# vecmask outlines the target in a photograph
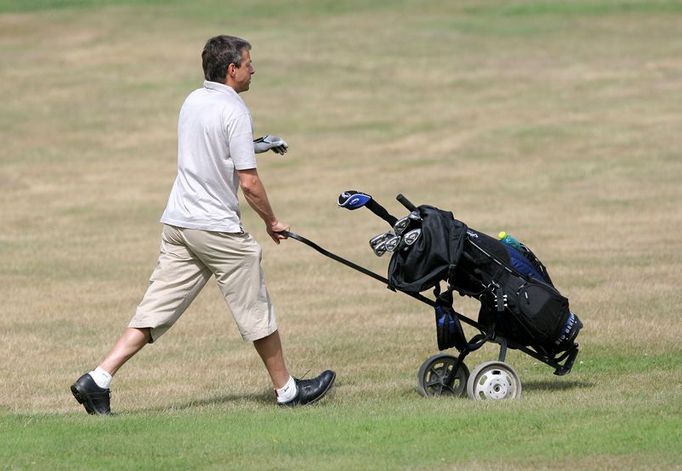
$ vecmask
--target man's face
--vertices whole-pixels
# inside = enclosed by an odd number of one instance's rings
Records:
[[[249,89],[251,77],[255,72],[250,55],[250,51],[246,49],[242,51],[241,66],[237,67],[231,63],[228,69],[227,85],[231,86],[238,94]]]

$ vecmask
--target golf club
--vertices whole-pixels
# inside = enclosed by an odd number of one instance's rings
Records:
[[[386,239],[385,243],[385,247],[387,252],[393,252],[397,249],[401,242],[401,237],[397,235],[391,235],[390,237]]]
[[[341,193],[338,198],[338,206],[346,209],[353,210],[363,207],[366,207],[376,215],[385,221],[391,226],[395,225],[397,218],[389,214],[387,210],[373,199],[370,195],[354,190],[348,190]]]
[[[376,255],[380,257],[385,254],[386,250],[386,240],[392,235],[389,233],[384,233],[373,237],[369,242],[370,246]]]
[[[406,246],[410,246],[414,244],[421,234],[422,230],[418,228],[412,230],[408,232],[403,236],[403,240]]]
[[[407,216],[405,216],[397,221],[394,225],[393,228],[396,235],[401,236],[403,233],[408,227],[411,221],[411,219]]]

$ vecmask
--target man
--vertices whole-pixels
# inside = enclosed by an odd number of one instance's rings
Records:
[[[147,344],[155,341],[173,325],[213,274],[245,341],[251,341],[263,361],[275,388],[278,404],[288,406],[310,404],[322,398],[334,383],[335,372],[327,370],[314,379],[300,380],[291,377],[286,367],[274,312],[260,266],[261,247],[242,227],[237,192],[239,187],[248,203],[265,222],[267,232],[277,245],[290,227],[275,217],[256,168],[255,152],[271,150],[283,154],[288,148],[282,139],[270,136],[253,141],[251,113],[238,94],[248,90],[254,70],[250,54],[251,45],[243,39],[223,35],[209,39],[201,53],[205,79],[204,86],[189,95],[181,108],[178,126],[178,173],[162,218],[163,228],[159,259],[150,279],[150,284],[128,327],[109,353],[96,369],[80,377],[70,388],[74,396],[90,414],[110,415],[110,384],[113,376],[123,364]]]

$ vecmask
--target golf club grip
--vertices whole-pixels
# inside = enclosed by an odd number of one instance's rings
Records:
[[[415,205],[410,202],[403,194],[398,194],[396,198],[397,201],[399,202],[410,211],[414,211],[417,209]]]

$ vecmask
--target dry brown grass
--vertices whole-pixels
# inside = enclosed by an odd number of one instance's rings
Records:
[[[682,54],[679,16],[597,15],[561,20],[549,15],[542,24],[520,16],[512,27],[497,16],[465,22],[467,2],[458,7],[426,8],[418,15],[385,14],[379,27],[375,17],[356,14],[319,18],[302,29],[302,18],[284,25],[268,17],[250,17],[238,25],[177,14],[186,6],[162,10],[129,7],[0,15],[0,143],[0,260],[0,341],[5,355],[0,365],[0,408],[14,412],[73,412],[67,384],[101,358],[127,322],[143,292],[157,253],[160,216],[175,172],[175,119],[184,96],[201,82],[198,55],[206,36],[225,31],[246,36],[253,44],[257,73],[246,99],[254,114],[257,133],[283,134],[292,148],[286,159],[263,155],[260,168],[277,212],[296,231],[381,273],[387,262],[373,257],[366,241],[385,227],[369,215],[336,210],[334,200],[339,191],[353,187],[369,192],[396,213],[402,210],[392,199],[400,191],[414,201],[450,209],[470,226],[492,233],[505,229],[527,242],[545,260],[554,279],[587,325],[581,337],[586,362],[624,356],[679,354],[680,267],[682,248],[681,184]],[[334,366],[340,375],[336,398],[340,403],[385,394],[411,394],[418,363],[436,351],[430,310],[332,262],[291,240],[279,247],[269,243],[256,216],[246,210],[246,225],[264,245],[267,279],[276,303],[290,365],[296,374]],[[215,288],[210,285],[166,338],[141,353],[116,379],[116,407],[122,410],[168,408],[208,399],[243,405],[239,398],[269,401],[266,376],[250,346],[242,343]],[[550,370],[520,356],[514,359],[530,381],[551,380]],[[589,394],[600,396],[599,371],[578,368],[576,381],[598,385]],[[679,368],[670,400],[679,404]],[[464,311],[475,315],[476,304],[464,300]],[[640,381],[667,381],[645,373]]]

